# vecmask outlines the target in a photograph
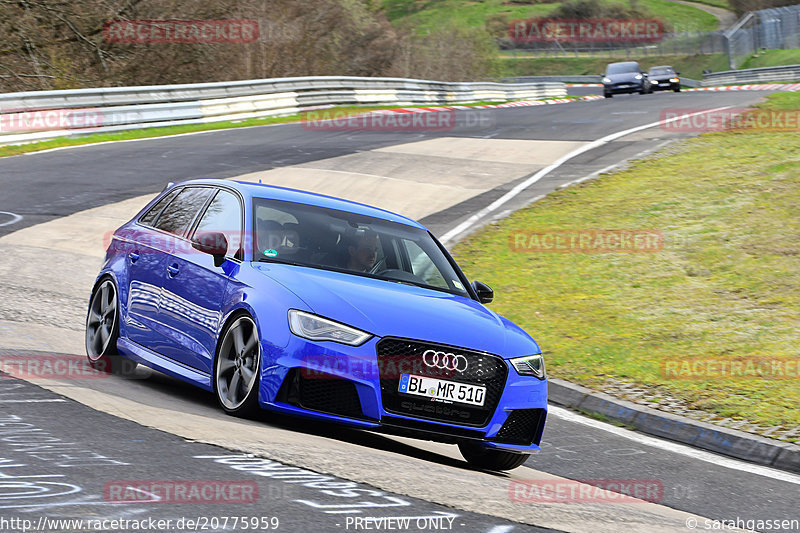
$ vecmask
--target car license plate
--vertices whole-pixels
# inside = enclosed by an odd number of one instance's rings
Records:
[[[485,405],[486,387],[408,374],[402,374],[399,385],[399,392],[409,394],[426,397],[432,399],[449,401],[479,406]]]

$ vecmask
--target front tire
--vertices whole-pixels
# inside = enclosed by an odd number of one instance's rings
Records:
[[[116,286],[110,277],[105,277],[97,285],[92,295],[86,322],[85,346],[90,365],[98,371],[126,376],[133,373],[137,367],[137,363],[118,354],[117,349],[117,341],[119,337],[119,303]]]
[[[219,403],[225,412],[234,416],[245,417],[254,414],[258,408],[258,397],[260,366],[260,344],[256,325],[251,316],[243,314],[234,319],[225,330],[220,341],[214,369],[214,388]]]
[[[475,467],[486,470],[499,471],[504,471],[511,470],[520,466],[530,457],[530,454],[523,454],[491,449],[486,448],[476,443],[468,442],[460,442],[458,445],[462,455],[468,463]]]
[[[606,92],[604,92],[604,97],[607,98],[612,98],[613,96],[613,94]]]

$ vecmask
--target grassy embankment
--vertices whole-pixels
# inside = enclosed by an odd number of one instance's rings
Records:
[[[794,428],[800,426],[800,377],[797,373],[800,339],[800,138],[795,131],[749,131],[708,133],[665,149],[621,172],[557,192],[474,235],[456,247],[457,257],[469,277],[492,284],[496,292],[493,308],[520,324],[540,342],[551,375],[598,389],[618,381],[627,382],[719,416],[761,425]],[[513,251],[508,239],[512,232],[595,229],[653,229],[664,233],[664,249],[655,253],[554,253]],[[794,378],[726,377],[715,374],[695,380],[671,375],[663,364],[693,358],[714,361],[795,363]],[[800,93],[773,94],[764,108],[800,110]]]
[[[539,17],[545,17],[559,6],[561,2],[548,2],[525,4],[509,2],[505,0],[468,1],[462,0],[439,0],[435,2],[415,0],[383,0],[383,9],[389,19],[396,25],[413,29],[419,33],[431,32],[443,27],[483,27],[487,21],[497,17],[504,17],[508,20]],[[716,17],[697,8],[664,0],[639,0],[635,3],[639,8],[647,10],[651,15],[660,18],[681,31],[705,31],[714,30],[719,26]]]

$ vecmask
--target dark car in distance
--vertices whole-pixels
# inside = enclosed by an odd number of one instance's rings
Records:
[[[651,92],[647,73],[642,70],[637,62],[633,61],[623,62],[612,63],[607,66],[602,80],[604,97],[611,98],[614,94],[631,93],[637,92],[640,94],[645,94]]]
[[[680,92],[680,82],[679,73],[674,70],[672,66],[663,66],[656,66],[649,68],[648,75],[652,92],[653,91],[663,90],[671,90],[675,92]]]

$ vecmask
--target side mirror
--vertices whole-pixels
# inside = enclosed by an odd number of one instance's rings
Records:
[[[228,244],[226,236],[221,232],[206,232],[196,236],[192,243],[193,248],[199,251],[213,256],[214,260],[214,264],[217,268],[223,264],[228,248]]]
[[[479,281],[473,281],[471,285],[478,297],[479,302],[486,304],[491,303],[493,299],[494,294],[492,288],[485,284]]]
[[[679,74],[681,73],[676,71],[676,75],[681,75]]]

